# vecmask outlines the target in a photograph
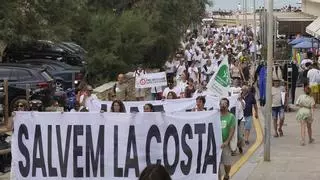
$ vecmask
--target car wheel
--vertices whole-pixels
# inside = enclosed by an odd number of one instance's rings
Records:
[[[18,96],[14,98],[10,103],[9,110],[10,115],[11,113],[11,112],[15,111],[18,104],[19,102],[20,104],[20,102],[24,104],[27,109],[29,107],[29,103],[25,96]]]
[[[56,83],[56,91],[64,91],[64,85],[62,81],[61,80],[57,80]]]

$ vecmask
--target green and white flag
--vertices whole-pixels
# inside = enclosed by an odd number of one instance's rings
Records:
[[[230,89],[231,80],[228,61],[227,55],[222,61],[219,66],[218,71],[216,71],[212,77],[207,85],[207,90],[214,94],[213,95],[226,97],[227,96]]]

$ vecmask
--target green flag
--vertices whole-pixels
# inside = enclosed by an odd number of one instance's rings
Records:
[[[226,56],[222,61],[219,66],[218,71],[216,71],[212,77],[207,85],[207,89],[217,96],[228,96],[228,93],[230,89],[231,79],[230,74],[228,61],[228,57]]]

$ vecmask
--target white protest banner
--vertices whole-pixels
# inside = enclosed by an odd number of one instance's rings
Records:
[[[131,107],[136,107],[139,109],[139,113],[143,111],[143,106],[148,103],[152,104],[153,105],[163,105],[165,113],[166,112],[184,112],[188,109],[192,109],[192,108],[196,107],[196,98],[184,98],[182,99],[169,100],[149,101],[127,101],[123,102],[128,113],[129,112]],[[211,96],[205,96],[206,100],[205,106],[208,110],[212,108],[216,110],[220,108],[219,105],[220,99],[219,97]],[[238,96],[236,95],[237,96],[232,96],[228,97],[228,98],[230,102],[230,108],[235,107],[236,105],[237,100]],[[112,103],[111,101],[101,101],[101,104],[106,104],[108,108],[108,110],[110,110]],[[97,106],[97,107],[96,111],[100,111],[101,106]]]
[[[15,131],[12,138],[12,169],[13,179],[31,179],[35,180],[50,179],[121,179],[136,180],[147,165],[159,163],[165,166],[173,180],[192,180],[196,179],[207,180],[218,180],[217,176],[221,157],[221,134],[220,113],[216,111],[209,112],[153,113],[78,113],[58,113],[52,112],[48,113],[34,112],[17,112],[14,121],[14,127]]]
[[[212,77],[207,85],[207,89],[217,96],[227,97],[230,88],[231,80],[228,61],[227,55],[222,61],[219,67],[218,71],[216,71]]]
[[[135,81],[135,87],[138,88],[148,88],[162,86],[167,86],[166,72],[160,72],[159,73],[155,73],[141,74],[140,76],[136,76]]]

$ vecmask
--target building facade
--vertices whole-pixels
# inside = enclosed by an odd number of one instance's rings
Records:
[[[302,0],[301,2],[302,12],[315,16],[320,17],[320,0]]]

